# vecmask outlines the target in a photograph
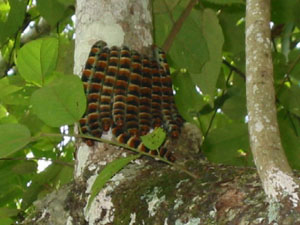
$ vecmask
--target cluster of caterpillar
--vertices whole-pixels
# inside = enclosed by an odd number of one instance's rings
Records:
[[[141,54],[124,46],[120,48],[113,46],[110,49],[104,41],[98,41],[92,47],[84,69],[82,73],[82,80],[87,98],[87,109],[84,115],[80,120],[80,127],[83,134],[100,138],[104,132],[108,132],[110,129],[120,143],[124,143],[141,151],[150,152],[141,141],[140,136],[147,134],[151,128],[162,127],[171,138],[178,138],[183,120],[179,114],[175,105],[173,96],[172,83],[165,53],[161,50],[157,48],[153,48],[153,56],[149,57]],[[162,147],[158,152],[154,150],[150,151],[151,154],[158,154],[170,161],[175,161],[175,158],[170,151]],[[84,140],[90,147],[95,143],[89,139]]]

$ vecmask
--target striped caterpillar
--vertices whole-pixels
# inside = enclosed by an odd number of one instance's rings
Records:
[[[98,41],[92,47],[84,69],[82,73],[82,80],[87,98],[87,109],[84,115],[80,120],[80,127],[83,134],[100,138],[103,133],[112,129],[112,132],[120,143],[125,143],[130,146],[145,152],[150,152],[141,141],[140,136],[147,134],[152,128],[163,127],[171,138],[178,138],[183,120],[179,114],[175,105],[169,68],[166,59],[165,53],[161,50],[157,48],[153,48],[153,56],[149,57],[141,54],[124,46],[120,48],[114,46],[109,49],[104,41]],[[158,154],[170,161],[175,161],[175,158],[171,152],[162,146],[158,152],[153,149],[150,153],[156,155]],[[89,139],[84,141],[91,146],[95,143]]]

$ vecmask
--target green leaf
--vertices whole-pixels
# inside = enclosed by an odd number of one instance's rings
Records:
[[[163,1],[159,0],[154,0],[153,2],[153,6],[154,20],[153,18],[155,28],[154,31],[155,39],[155,43],[159,45],[157,46],[162,46],[162,45],[165,40],[165,39],[171,30],[173,25],[173,20],[176,20],[184,8],[186,6],[181,6],[180,2],[181,3],[187,1],[175,0],[167,0]],[[170,16],[170,12],[172,12],[172,19]]]
[[[20,74],[27,82],[31,82],[39,86],[43,86],[51,77],[49,77],[53,72],[56,66],[58,54],[58,40],[55,38],[45,38],[32,41],[23,46],[20,50],[17,57],[17,64]]]
[[[41,14],[52,26],[56,26],[58,22],[59,21],[63,18],[65,10],[66,10],[66,5],[62,4],[60,1],[54,0],[46,0],[48,1],[39,0],[41,1],[37,1],[37,7]]]
[[[201,108],[206,104],[203,99],[203,96],[199,94],[200,93],[196,91],[196,87],[193,82],[189,73],[187,73],[177,72],[172,74],[172,79],[175,91],[176,91],[175,98],[176,105],[180,113],[184,118],[186,120],[189,122],[197,124],[197,120],[194,119],[198,117],[198,114]]]
[[[13,208],[4,207],[0,208],[0,219],[2,220],[3,218],[15,216],[16,216],[19,212],[20,211],[14,208]]]
[[[245,0],[206,0],[204,1],[216,4],[219,4],[226,5],[239,3],[237,4],[245,4]]]
[[[281,88],[278,94],[278,98],[279,98],[281,104],[289,111],[293,113],[298,116],[300,116],[300,98],[299,100],[300,92],[300,87],[297,85],[293,85],[290,87],[283,86],[283,88]]]
[[[86,105],[86,98],[83,90],[83,86],[81,81],[79,77],[74,75],[62,75],[51,83],[40,89],[34,92],[31,98],[31,103],[33,107],[33,111],[40,119],[44,121],[47,125],[55,127],[59,127],[63,125],[69,125],[74,123],[78,121],[84,113]]]
[[[243,121],[245,120],[245,116],[247,115],[246,101],[246,97],[245,95],[246,91],[245,90],[245,86],[244,86],[237,87],[232,87],[228,89],[227,94],[228,95],[230,96],[224,103],[222,107],[222,110],[227,116],[236,121],[238,120]]]
[[[6,108],[1,104],[0,105],[0,122],[1,124],[1,120],[3,117],[7,117],[8,113]]]
[[[191,71],[191,75],[196,85],[200,87],[201,91],[205,94],[207,94],[213,97],[215,93],[216,89],[216,85],[220,71],[222,60],[222,48],[224,40],[222,30],[219,24],[218,19],[214,10],[209,9],[205,9],[203,15],[203,35],[206,41],[208,47],[209,53],[209,60],[205,64],[201,70],[201,72],[197,71]]]
[[[293,68],[291,72],[290,73],[291,76],[299,81],[300,81],[300,65],[299,61],[296,63],[300,56],[300,49],[295,49],[291,51],[290,52],[288,58],[289,60],[288,65],[289,63],[288,68]],[[284,67],[285,69],[287,68],[285,67]]]
[[[23,192],[22,188],[27,186],[25,185],[22,187],[19,183],[18,185],[18,181],[14,182],[14,183],[4,187],[5,188],[1,189],[0,200],[0,205],[1,207],[5,207],[7,205],[11,205],[13,201],[14,203],[15,201],[15,200],[22,197]],[[1,225],[2,225],[3,220],[1,218]],[[20,180],[19,177],[18,180]],[[29,182],[28,180],[27,182]]]
[[[71,40],[71,41],[64,37],[60,37],[59,42],[58,62],[57,64],[56,71],[66,74],[72,74],[73,72],[74,62],[74,58],[69,56],[73,56],[74,54],[74,40]]]
[[[238,23],[241,19],[245,17],[245,8],[244,6],[242,7],[227,7],[221,11],[219,15],[220,25],[222,26],[222,30],[224,34],[224,51],[227,51],[231,53],[239,55],[240,54],[245,54],[245,23]]]
[[[147,148],[151,150],[155,150],[159,148],[163,143],[166,137],[166,133],[165,132],[162,128],[158,127],[160,128],[155,128],[152,132],[146,135],[142,136],[141,135],[141,139],[143,143]]]
[[[299,10],[300,5],[299,1],[291,0],[275,0],[277,1],[272,1],[271,7],[272,5],[271,11],[272,15],[271,16],[271,21],[272,21],[276,24],[284,24],[290,22],[296,23],[300,21],[299,16]]]
[[[299,124],[298,119],[294,121],[294,123],[290,124],[291,119],[289,117],[292,115],[283,115],[281,112],[278,116],[278,120],[280,131],[280,133],[282,144],[285,150],[286,155],[290,165],[295,169],[300,169],[299,160],[300,162],[300,143],[299,134],[297,135],[295,134],[295,130],[291,128],[293,127],[294,129],[295,125],[295,123],[297,120]]]
[[[89,208],[92,202],[97,195],[103,187],[107,182],[109,180],[119,171],[132,161],[140,157],[139,153],[138,155],[134,155],[127,157],[118,159],[113,161],[106,166],[100,173],[95,180],[91,189],[91,193],[90,197],[88,201],[88,208]]]
[[[282,53],[278,52],[273,52],[272,56],[273,58],[273,62],[274,70],[273,68],[275,81],[276,82],[280,85],[282,84],[282,80],[283,80],[287,70],[286,59],[284,55]]]
[[[181,28],[180,32],[176,36],[174,42],[169,52],[169,56],[178,68],[183,68],[188,69],[188,71],[192,73],[196,73],[200,71],[209,58],[207,42],[202,31],[203,29],[203,16],[201,11],[193,9],[190,14]]]
[[[11,154],[21,149],[27,145],[31,140],[31,137],[30,132],[26,126],[19,124],[4,124],[0,125],[0,157],[6,157]]]
[[[173,10],[180,1],[181,0],[167,0],[163,1],[159,0],[154,0],[153,3],[154,14],[155,13],[159,13],[159,14],[168,12],[168,10]]]
[[[17,174],[18,174],[35,173],[37,170],[37,163],[34,161],[28,160],[30,161],[23,161],[15,165],[12,169],[13,172]]]
[[[203,146],[203,150],[209,161],[216,163],[221,163],[229,165],[252,165],[252,162],[250,150],[248,138],[248,133],[247,124],[241,123],[235,123],[222,128],[216,129],[210,132],[204,141]],[[246,153],[246,157],[240,154],[241,150]]]
[[[241,96],[237,95],[227,99],[222,108],[223,112],[232,119],[235,120],[244,120],[246,115],[247,115],[246,102],[245,96]]]
[[[75,4],[75,0],[57,0],[58,3],[59,1],[59,3],[64,5],[67,6],[74,5]]]
[[[0,80],[0,99],[15,92],[17,92],[17,91],[22,89],[22,87],[11,84],[10,80],[13,78],[10,77],[5,77],[1,79]]]
[[[60,172],[64,167],[65,166],[54,164],[49,165],[44,171],[40,173],[35,175],[32,180],[32,182],[29,187],[24,194],[22,199],[23,199],[21,208],[24,209],[28,207],[37,199],[40,194],[51,190],[50,186],[54,183],[53,182],[60,173]]]
[[[3,218],[1,218],[1,225],[10,225],[14,223],[15,222],[11,219],[7,217]]]
[[[21,27],[23,23],[25,16],[27,1],[13,0],[9,0],[10,8],[10,10],[5,22],[0,20],[0,44],[4,42],[7,38],[12,37]]]

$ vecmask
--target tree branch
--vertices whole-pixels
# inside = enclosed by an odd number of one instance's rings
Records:
[[[172,28],[170,33],[169,34],[162,47],[162,49],[166,52],[168,52],[171,47],[172,43],[173,43],[175,38],[177,34],[180,30],[184,22],[189,15],[195,5],[198,1],[199,0],[191,0],[185,10],[184,10],[179,18],[174,24]]]
[[[300,208],[299,203],[299,181],[293,177],[292,171],[287,161],[281,142],[277,118],[277,110],[275,104],[275,93],[273,81],[273,67],[271,50],[270,19],[270,0],[248,0],[246,7],[246,75],[247,107],[249,119],[248,123],[250,138],[250,144],[256,166],[265,191],[271,202],[281,202],[287,208]]]
[[[233,71],[239,75],[245,80],[245,74],[237,68],[229,63],[229,62],[224,59],[222,61],[223,65],[224,64],[228,67]]]

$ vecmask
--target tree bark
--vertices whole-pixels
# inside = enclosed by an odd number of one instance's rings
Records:
[[[74,70],[74,74],[80,74],[88,56],[91,47],[96,41],[103,40],[110,46],[114,45],[119,46],[125,45],[143,54],[149,55],[153,43],[152,34],[153,27],[152,24],[152,12],[151,7],[152,5],[150,0],[123,0],[125,1],[113,0],[109,1],[105,0],[77,0],[76,15],[75,65]],[[98,143],[91,148],[81,142],[78,147],[76,156],[77,160],[75,171],[76,195],[74,195],[74,201],[79,203],[71,211],[74,224],[83,224],[87,222],[90,224],[97,224],[95,221],[99,220],[106,211],[108,217],[103,220],[111,221],[110,214],[113,206],[110,201],[110,197],[107,198],[102,195],[108,191],[100,192],[98,196],[91,206],[89,210],[84,210],[91,191],[91,187],[97,175],[104,167],[108,163],[121,156],[122,152],[115,147],[102,143]],[[101,137],[111,139],[110,135]]]
[[[289,166],[281,143],[277,119],[277,114],[275,102],[275,93],[273,83],[273,71],[270,36],[270,0],[247,0],[246,13],[246,78],[247,100],[247,110],[248,108],[250,142],[253,155],[256,166],[265,191],[271,202],[285,202],[285,206],[299,210],[299,181],[295,179]]]

